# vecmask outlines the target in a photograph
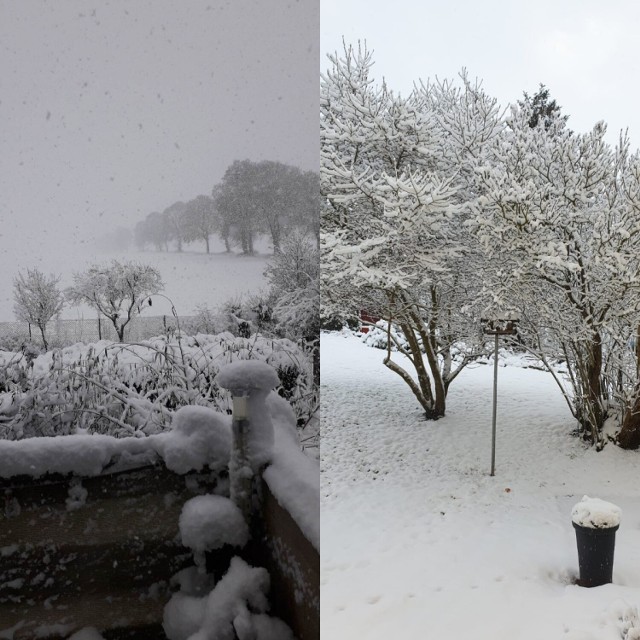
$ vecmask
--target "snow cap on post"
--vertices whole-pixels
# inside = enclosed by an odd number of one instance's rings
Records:
[[[244,465],[242,458],[246,456],[248,464],[255,474],[271,461],[274,439],[274,430],[266,400],[268,396],[280,383],[277,373],[272,367],[263,362],[255,361],[238,361],[222,367],[215,380],[220,387],[230,390],[234,397],[246,396],[246,408],[244,401],[238,407],[234,401],[234,415],[240,409],[241,416],[234,416],[234,420],[248,420],[243,436],[235,431],[230,466],[230,473],[239,465],[238,469]],[[240,459],[235,458],[239,455]]]
[[[224,366],[220,370],[217,375],[216,381],[220,387],[229,390],[235,394],[244,393],[248,393],[255,390],[269,391],[277,387],[280,383],[278,376],[273,367],[261,361],[237,361]]]
[[[617,506],[609,502],[596,498],[591,498],[585,495],[572,509],[572,520],[576,525],[588,528],[597,529],[613,528],[619,526],[621,517],[621,509]]]

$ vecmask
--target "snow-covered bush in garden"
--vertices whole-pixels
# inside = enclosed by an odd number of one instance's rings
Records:
[[[258,336],[247,339],[227,334],[211,335],[200,334],[191,337],[179,338],[158,337],[138,344],[125,344],[103,341],[90,345],[79,344],[42,354],[0,352],[0,437],[11,439],[48,435],[60,435],[85,431],[119,436],[152,434],[166,430],[176,409],[185,405],[203,405],[230,414],[231,404],[229,394],[218,387],[214,378],[222,365],[239,360],[261,360],[273,366],[281,378],[280,391],[292,405],[300,424],[305,424],[315,410],[317,399],[313,383],[313,366],[308,356],[294,343],[285,339],[268,339]]]
[[[361,340],[368,346],[379,349],[388,349],[388,334],[389,328],[392,333],[392,350],[397,350],[396,344],[402,345],[406,345],[406,340],[401,332],[399,332],[395,325],[388,326],[388,322],[382,320],[378,320],[375,325],[369,328],[369,331],[361,334]]]
[[[29,345],[40,352],[42,350],[42,346],[38,346],[33,340],[33,335],[30,336],[27,328],[23,328],[19,326],[15,326],[9,329],[3,327],[3,334],[0,338],[0,350],[16,352],[21,350],[25,345]]]
[[[211,309],[206,305],[200,305],[196,307],[196,313],[188,319],[181,322],[182,330],[188,334],[195,334],[199,333],[208,334],[216,334],[228,331],[227,320],[221,312]]]
[[[451,83],[433,83],[416,88],[406,98],[393,93],[386,85],[375,86],[369,75],[373,58],[366,50],[347,48],[343,57],[331,56],[331,67],[321,78],[321,191],[330,206],[322,208],[323,236],[321,241],[324,318],[341,317],[344,309],[367,309],[378,317],[392,320],[405,337],[412,368],[393,359],[389,348],[383,363],[407,383],[429,419],[443,417],[449,385],[470,360],[463,358],[454,365],[452,346],[461,340],[471,342],[477,334],[478,309],[477,294],[481,289],[480,250],[464,224],[471,213],[468,203],[473,196],[474,168],[485,147],[503,129],[496,103],[462,73],[460,88]]]
[[[529,345],[544,362],[561,354],[569,371],[567,380],[555,377],[587,440],[602,445],[602,429],[607,416],[606,404],[613,395],[634,415],[639,415],[634,403],[640,407],[636,365],[627,346],[640,322],[640,226],[637,213],[640,206],[640,156],[629,152],[629,143],[623,136],[615,149],[605,142],[606,125],[598,122],[590,132],[580,135],[569,130],[561,117],[550,118],[546,124],[530,125],[531,111],[525,106],[513,108],[503,134],[487,147],[483,165],[476,167],[477,196],[475,221],[470,223],[488,255],[500,268],[485,271],[486,284],[496,297],[515,305],[524,331],[529,334]],[[626,431],[635,431],[635,442],[640,445],[640,419]]]
[[[273,319],[273,300],[271,295],[259,293],[248,297],[237,296],[226,301],[218,312],[212,315],[217,318],[217,324],[222,332],[229,332],[236,336],[245,337],[258,333],[265,336],[273,337],[277,335]]]

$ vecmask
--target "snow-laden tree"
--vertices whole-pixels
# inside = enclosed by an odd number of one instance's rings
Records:
[[[184,231],[184,237],[185,241],[190,242],[196,240],[204,240],[206,248],[206,253],[210,253],[210,235],[215,232],[218,226],[214,202],[210,196],[200,195],[188,202],[187,201],[183,217]]]
[[[182,252],[183,244],[187,239],[186,234],[187,225],[185,219],[186,204],[181,201],[177,201],[168,207],[163,211],[162,216],[165,222],[165,227],[168,231],[169,238],[176,241],[176,248],[178,252]]]
[[[64,297],[59,287],[60,277],[52,275],[48,277],[36,268],[26,270],[26,274],[20,273],[14,278],[14,313],[17,319],[37,326],[40,331],[44,348],[48,350],[48,342],[46,336],[46,326],[50,320],[60,312],[64,305]]]
[[[280,251],[275,253],[264,273],[271,287],[271,294],[274,300],[273,312],[277,328],[281,334],[291,339],[317,340],[320,331],[319,320],[319,309],[320,297],[319,280],[320,270],[319,253],[312,239],[306,233],[295,231],[286,237]]]
[[[162,290],[164,285],[160,274],[154,267],[134,262],[121,262],[114,260],[108,265],[93,265],[84,272],[74,274],[74,285],[66,290],[67,298],[71,304],[88,304],[111,321],[120,341],[124,341],[124,332],[126,327],[133,318],[141,313],[146,299]]]
[[[493,144],[477,174],[476,231],[489,256],[499,266],[485,274],[497,298],[518,308],[531,348],[550,365],[551,358],[563,359],[568,370],[568,380],[555,376],[586,436],[595,443],[602,442],[602,429],[616,383],[605,373],[619,355],[621,344],[638,325],[640,306],[640,162],[637,155],[631,155],[624,137],[614,150],[605,141],[605,124],[599,123],[589,133],[578,135],[564,126],[564,119],[553,112],[533,128],[531,104],[513,108],[506,130]]]
[[[234,225],[233,216],[229,211],[224,212],[220,210],[218,206],[222,201],[222,188],[219,183],[213,187],[211,196],[212,200],[212,204],[216,217],[216,229],[219,236],[223,241],[225,245],[225,252],[230,253],[232,249],[232,245],[234,241],[233,234]]]
[[[227,168],[222,180],[213,190],[214,205],[222,217],[233,239],[241,247],[243,254],[250,255],[254,253],[254,242],[261,229],[261,222],[257,213],[257,209],[252,203],[245,192],[245,188],[252,174],[251,161],[236,161]]]
[[[318,184],[317,175],[312,172],[303,172],[299,168],[274,161],[255,162],[248,160],[235,162],[229,167],[214,194],[217,209],[230,226],[235,227],[237,239],[244,253],[253,253],[253,240],[257,234],[264,233],[270,236],[275,252],[279,250],[285,236],[293,226],[309,226],[312,219],[318,215]]]
[[[168,250],[168,244],[172,237],[172,232],[167,217],[158,212],[152,212],[145,217],[145,219],[137,223],[134,230],[134,237],[137,248],[143,249],[149,244],[153,245],[157,251]]]
[[[474,355],[473,341],[478,332],[478,312],[473,303],[479,274],[470,237],[463,224],[469,212],[467,201],[473,193],[470,178],[485,145],[499,133],[501,124],[496,103],[462,73],[460,89],[448,82],[420,86],[405,98],[393,93],[385,84],[376,87],[370,77],[373,56],[365,50],[348,47],[342,57],[330,56],[331,66],[321,79],[321,190],[329,205],[323,209],[322,264],[324,316],[340,314],[340,308],[367,309],[388,320],[388,349],[383,363],[406,381],[429,419],[444,416],[448,386]],[[405,340],[396,342],[397,350],[406,355],[414,373],[392,359],[393,323],[400,328]]]

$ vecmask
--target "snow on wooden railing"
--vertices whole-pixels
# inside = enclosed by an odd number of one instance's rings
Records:
[[[230,495],[252,524],[253,532],[260,532],[263,542],[258,552],[259,563],[268,567],[278,592],[277,613],[287,620],[300,640],[319,639],[319,467],[317,462],[309,458],[300,450],[294,413],[286,401],[272,391],[280,383],[273,368],[263,362],[239,361],[221,368],[216,383],[232,392],[234,400],[230,473]]]
[[[200,406],[183,407],[174,414],[171,431],[142,438],[116,438],[98,435],[78,435],[0,442],[0,483],[5,493],[0,554],[11,558],[9,573],[1,577],[8,592],[4,602],[12,607],[16,638],[28,637],[35,627],[20,615],[29,609],[19,594],[24,589],[33,596],[44,589],[39,615],[51,620],[72,618],[57,615],[51,603],[74,587],[55,591],[67,568],[74,567],[74,557],[95,564],[108,586],[114,570],[124,582],[123,563],[142,567],[145,562],[160,566],[154,558],[175,557],[163,570],[184,566],[184,548],[179,545],[172,551],[160,540],[145,540],[144,533],[169,518],[168,540],[180,539],[175,508],[180,515],[184,546],[193,546],[188,534],[206,521],[206,512],[231,514],[223,499],[192,502],[191,494],[212,493],[231,495],[251,526],[251,542],[238,554],[251,564],[266,568],[271,578],[271,601],[273,614],[286,620],[299,640],[319,639],[319,466],[301,452],[291,405],[271,390],[278,383],[275,371],[263,363],[245,362],[229,364],[218,376],[218,385],[230,387],[241,400],[233,424],[230,417]],[[43,538],[54,519],[62,536],[56,544]],[[83,586],[87,577],[79,565],[67,574]],[[136,562],[116,549],[130,546],[134,542]],[[207,526],[200,528],[206,545],[216,538]],[[49,578],[47,558],[63,567]],[[167,576],[158,572],[157,578],[167,592]],[[159,590],[155,583],[146,586],[150,594]],[[236,561],[234,572],[247,573]],[[99,558],[87,553],[92,544]],[[38,558],[25,552],[36,547]],[[123,508],[117,501],[120,494],[124,496]],[[204,519],[197,514],[206,506]],[[21,600],[14,608],[11,598]],[[127,503],[132,492],[138,497]],[[14,572],[27,578],[12,578]],[[137,522],[137,514],[147,514]],[[35,547],[30,538],[39,540]],[[75,629],[73,621],[65,623]]]

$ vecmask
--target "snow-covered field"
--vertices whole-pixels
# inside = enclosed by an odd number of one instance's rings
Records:
[[[322,451],[321,476],[322,546],[321,560],[322,636],[334,640],[401,638],[405,640],[629,640],[640,637],[640,491],[638,483],[640,453],[625,452],[609,444],[600,454],[569,434],[576,426],[550,375],[538,370],[509,366],[499,369],[496,475],[490,478],[493,366],[477,365],[464,371],[449,389],[447,417],[437,422],[425,422],[408,387],[382,364],[383,351],[366,347],[353,334],[323,334],[321,342]],[[616,539],[613,584],[589,589],[577,586],[578,560],[570,510],[585,494],[613,502],[623,510]]]
[[[94,263],[107,264],[114,259],[121,261],[134,261],[152,265],[158,269],[165,284],[163,294],[172,300],[180,316],[192,315],[198,306],[206,306],[213,309],[231,299],[256,293],[268,286],[263,274],[271,254],[267,241],[258,242],[256,256],[244,256],[238,253],[225,254],[223,244],[215,237],[211,237],[211,254],[204,253],[204,249],[196,243],[189,244],[182,253],[132,250],[128,251],[101,251],[80,243],[70,251],[51,244],[32,251],[29,247],[4,245],[0,254],[2,273],[0,280],[0,322],[10,322],[15,320],[13,309],[13,281],[18,272],[31,268],[37,268],[46,274],[61,275],[60,287],[65,288],[73,284],[73,273],[82,271]],[[95,312],[87,307],[74,307],[66,306],[60,317],[71,319],[82,317],[95,318]],[[160,297],[155,297],[153,305],[153,314],[150,309],[145,315],[171,315],[171,303]]]

